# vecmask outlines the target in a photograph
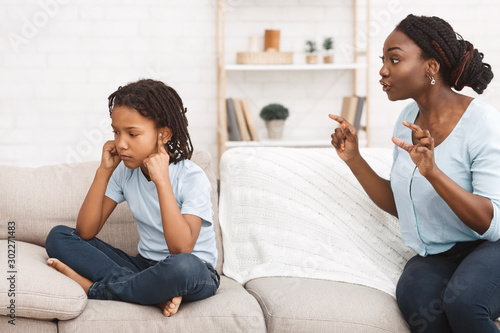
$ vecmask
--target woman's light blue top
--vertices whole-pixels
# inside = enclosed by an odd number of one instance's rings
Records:
[[[391,185],[395,200],[404,243],[422,256],[445,252],[459,242],[484,239],[496,242],[500,237],[500,114],[496,109],[482,101],[474,98],[453,130],[444,141],[435,148],[434,155],[437,167],[466,191],[489,199],[493,206],[493,216],[489,229],[481,235],[466,226],[455,214],[424,177],[420,174],[418,169],[411,159],[408,152],[396,146],[394,150],[394,160],[391,172]],[[396,124],[393,136],[412,144],[412,131],[401,123],[404,120],[413,124],[419,111],[417,103],[413,102],[403,110]]]

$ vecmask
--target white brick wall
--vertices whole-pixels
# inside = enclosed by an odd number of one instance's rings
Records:
[[[0,0],[0,159],[0,163],[31,166],[99,159],[103,141],[112,138],[107,108],[107,96],[119,86],[142,77],[161,79],[178,91],[188,109],[191,137],[196,148],[210,151],[216,157],[216,99],[215,0],[145,0],[141,1],[117,0]],[[495,0],[448,0],[444,1],[422,0],[418,2],[402,0],[371,0],[373,17],[370,62],[372,66],[370,73],[372,146],[391,146],[390,138],[395,119],[405,102],[392,103],[387,100],[378,85],[379,56],[384,39],[397,23],[409,13],[441,16],[449,21],[456,30],[483,52],[495,71],[500,68],[500,24],[497,19],[500,3]],[[227,0],[227,61],[235,62],[235,52],[247,50],[249,35],[263,35],[265,29],[281,29],[281,50],[295,52],[296,62],[302,62],[305,39],[315,39],[320,43],[325,36],[334,36],[336,43],[335,62],[347,62],[349,57],[340,50],[342,44],[349,46],[352,38],[351,0]],[[264,73],[228,73],[228,95],[248,98],[258,125],[262,130],[264,125],[258,118],[258,112],[265,103],[279,101],[288,106],[292,114],[287,126],[286,137],[313,139],[328,137],[333,127],[328,121],[326,114],[339,111],[341,96],[350,92],[351,80],[347,72],[268,72]],[[500,109],[500,81],[495,77],[491,91],[482,97]]]
[[[215,56],[215,5],[213,1],[149,0],[140,2],[117,0],[98,1],[68,0],[37,0],[15,1],[0,0],[0,118],[0,163],[33,166],[56,163],[99,159],[102,145],[105,140],[112,138],[107,107],[107,96],[119,86],[143,77],[155,77],[171,85],[179,92],[188,110],[192,138],[196,147],[216,153],[216,116],[215,97],[216,93]]]

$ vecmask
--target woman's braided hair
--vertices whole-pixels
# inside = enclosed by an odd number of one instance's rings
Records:
[[[453,29],[450,24],[438,17],[417,16],[410,14],[402,21],[397,25],[396,30],[403,32],[417,44],[422,50],[422,57],[425,59],[435,58],[439,63],[442,70],[442,78],[452,87],[458,91],[462,90],[466,86],[470,87],[479,94],[483,93],[487,86],[493,78],[493,73],[490,65],[482,61],[484,55],[474,48],[472,44],[464,39],[457,33]]]
[[[150,118],[158,129],[166,126],[172,130],[172,137],[166,145],[166,149],[171,155],[170,162],[176,163],[182,160],[191,158],[193,150],[192,144],[188,130],[188,121],[186,117],[187,110],[183,105],[181,98],[174,89],[160,81],[149,79],[143,79],[120,87],[108,97],[108,107],[111,116],[114,106],[127,106],[136,110],[145,117]]]

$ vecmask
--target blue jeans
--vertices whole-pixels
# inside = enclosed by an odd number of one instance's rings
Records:
[[[49,256],[58,259],[86,278],[94,282],[87,292],[90,299],[115,300],[144,304],[158,304],[166,301],[176,296],[182,296],[184,302],[196,301],[207,298],[215,294],[220,284],[220,277],[210,263],[206,263],[194,255],[187,253],[171,255],[160,261],[149,260],[139,255],[133,257],[96,238],[87,241],[83,239],[76,233],[75,229],[64,226],[56,226],[50,232],[46,241],[46,249]]]
[[[409,324],[412,332],[459,333],[477,333],[500,332],[493,321],[500,316],[500,242],[481,241],[458,243],[445,253],[423,257],[417,255],[409,260],[404,269],[397,286],[396,295],[398,304],[404,317]]]

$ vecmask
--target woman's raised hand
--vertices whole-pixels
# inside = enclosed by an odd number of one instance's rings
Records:
[[[105,168],[106,169],[112,171],[117,167],[121,160],[115,145],[115,140],[111,140],[106,142],[103,146],[103,150],[101,160],[101,167]]]
[[[434,140],[428,130],[423,130],[417,125],[404,121],[403,120],[403,125],[407,127],[413,131],[413,137],[416,143],[417,144],[413,145],[404,141],[399,138],[392,138],[392,142],[409,153],[412,160],[418,168],[421,175],[426,177],[434,171],[438,170],[437,166],[434,159]]]
[[[333,146],[336,150],[339,156],[342,160],[346,162],[355,157],[359,156],[359,150],[357,132],[355,128],[348,122],[343,118],[339,116],[335,115],[329,114],[329,118],[339,123],[340,127],[336,128],[334,132],[331,136],[332,139],[331,142]]]
[[[150,155],[143,162],[147,169],[149,174],[150,179],[157,185],[163,181],[169,181],[169,172],[168,174],[170,157],[168,153],[165,148],[163,141],[162,133],[158,134],[157,148],[158,152]]]

